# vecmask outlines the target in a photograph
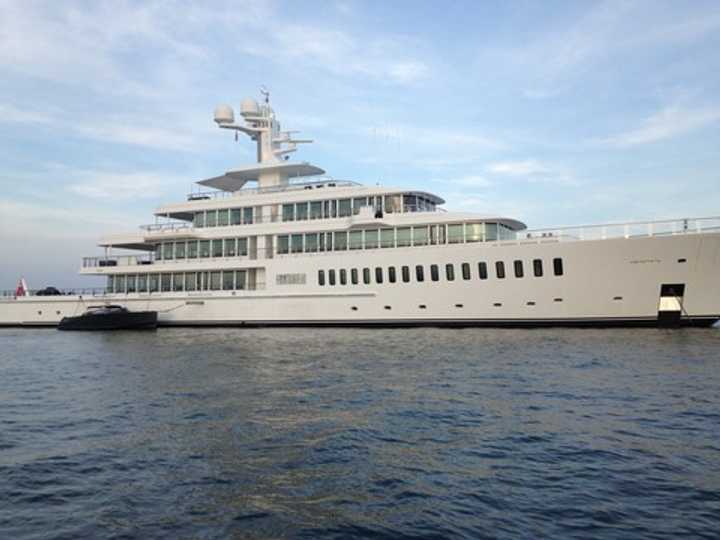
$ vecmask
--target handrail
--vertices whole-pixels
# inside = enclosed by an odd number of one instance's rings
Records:
[[[64,288],[60,289],[52,287],[49,287],[44,289],[32,289],[26,292],[28,293],[20,296],[45,297],[72,296],[102,296],[106,294],[106,289],[97,287],[93,288]],[[7,298],[11,297],[16,299],[17,295],[17,290],[2,290],[0,293],[0,297]],[[42,294],[47,288],[51,288],[59,292],[58,293],[46,294]]]
[[[82,268],[101,267],[145,265],[153,264],[155,260],[154,254],[148,254],[146,255],[133,255],[111,256],[105,256],[83,257],[82,262]]]
[[[205,200],[230,197],[234,197],[252,194],[275,193],[275,192],[294,191],[308,189],[321,189],[327,187],[339,187],[362,186],[358,182],[347,180],[323,179],[321,180],[298,182],[291,182],[285,185],[241,189],[236,191],[204,191],[192,192],[186,196],[188,201],[199,200]]]

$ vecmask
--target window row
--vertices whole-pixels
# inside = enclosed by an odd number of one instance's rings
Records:
[[[127,274],[109,275],[106,288],[108,293],[162,292],[202,291],[207,290],[241,290],[247,288],[247,272],[243,270],[228,270],[226,271],[139,274]]]
[[[316,201],[307,201],[282,205],[282,221],[297,221],[343,217],[358,214],[362,207],[371,207],[376,211],[383,211],[389,213],[425,211],[435,211],[436,205],[430,199],[419,195],[409,194],[385,195]]]
[[[323,286],[327,285],[368,284],[381,284],[385,282],[394,283],[401,281],[405,283],[411,282],[413,273],[415,282],[424,282],[426,278],[426,268],[422,265],[415,265],[414,270],[409,266],[401,266],[398,271],[396,267],[392,266],[385,268],[381,267],[357,269],[318,270],[318,285]],[[448,263],[443,266],[435,264],[429,265],[429,279],[436,282],[441,280],[443,274],[446,281],[454,281],[456,277],[456,265]],[[459,276],[464,280],[470,280],[474,278],[471,263],[461,263]],[[479,262],[476,267],[476,277],[481,280],[489,279],[488,263],[484,262]],[[497,260],[494,264],[494,271],[496,279],[506,279],[506,274],[505,262]],[[542,259],[533,259],[532,264],[532,273],[535,278],[544,276],[543,263]],[[515,260],[512,265],[514,276],[521,279],[525,274],[523,260]],[[553,275],[558,276],[564,275],[563,260],[559,258],[553,258]]]
[[[248,238],[244,237],[242,238],[232,238],[205,240],[196,240],[169,242],[164,242],[155,246],[155,260],[174,260],[204,258],[215,257],[225,257],[248,256]]]
[[[503,224],[479,222],[481,223],[449,224],[359,230],[283,235],[277,236],[277,252],[281,254],[326,251],[342,251],[349,250],[403,247],[492,241],[516,238],[514,232]]]
[[[252,224],[254,221],[254,207],[245,207],[243,208],[218,209],[195,212],[193,216],[193,226],[198,228],[209,227],[245,224]]]

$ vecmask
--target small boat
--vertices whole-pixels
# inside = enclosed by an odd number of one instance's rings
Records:
[[[58,330],[88,330],[157,329],[157,311],[144,311],[132,312],[120,305],[90,306],[83,315],[63,318],[58,325]]]

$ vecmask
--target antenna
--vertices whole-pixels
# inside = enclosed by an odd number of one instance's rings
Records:
[[[269,104],[269,96],[270,94],[265,85],[261,85],[260,89],[260,93],[264,96],[266,105],[267,104]]]

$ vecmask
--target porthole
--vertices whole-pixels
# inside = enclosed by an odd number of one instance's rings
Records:
[[[357,311],[358,309],[358,307],[356,306],[352,306],[351,309],[353,311]]]
[[[554,302],[563,302],[563,298],[554,298]]]
[[[420,310],[421,309],[426,309],[427,307],[426,305],[422,304],[418,306]]]
[[[42,311],[38,311],[38,315],[42,315]]]
[[[687,261],[687,259],[685,258],[681,258],[676,261],[679,263],[686,263]]]
[[[494,303],[493,306],[496,307],[501,307],[502,305],[502,303]]]
[[[463,304],[455,304],[455,307],[458,308],[462,308],[464,307]]]
[[[56,311],[56,314],[59,315],[62,313],[60,311]]]
[[[612,299],[615,301],[619,301],[623,300],[623,297],[621,296],[616,296]]]
[[[387,305],[385,306],[384,307],[385,310],[390,310],[392,309],[391,306]]]
[[[533,301],[529,301],[525,304],[528,306],[534,306],[537,304]]]

